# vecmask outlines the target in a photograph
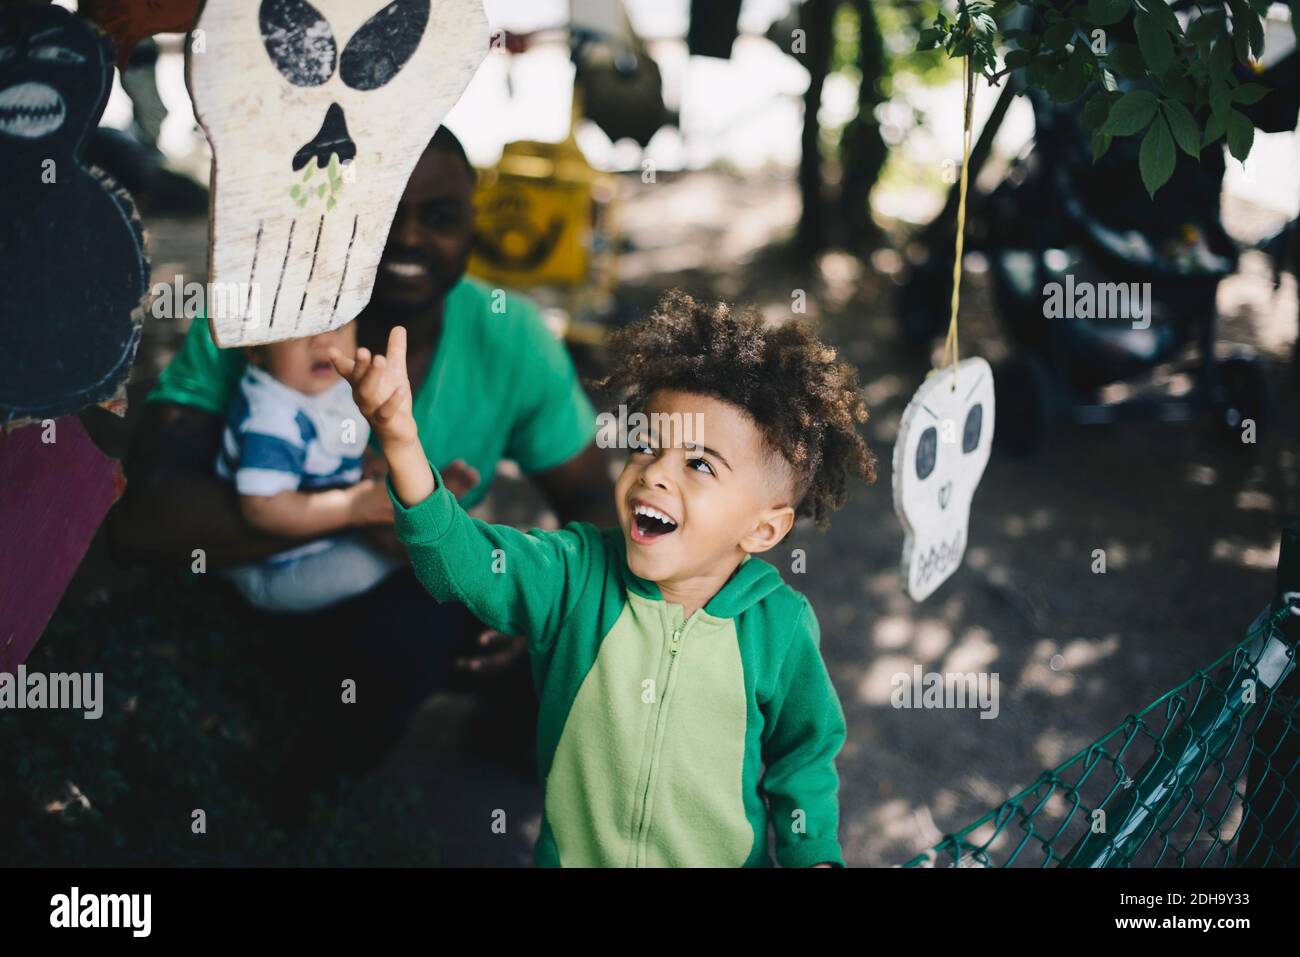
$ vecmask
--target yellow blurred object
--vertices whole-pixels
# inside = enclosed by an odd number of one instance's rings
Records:
[[[590,166],[572,138],[560,143],[522,141],[506,145],[497,167],[482,172],[476,194],[477,226],[469,272],[489,282],[522,289],[543,285],[578,286],[588,282],[592,247],[593,215],[593,190],[605,177]]]

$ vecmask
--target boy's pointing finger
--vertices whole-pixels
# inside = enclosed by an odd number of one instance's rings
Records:
[[[407,336],[405,328],[399,325],[392,328],[389,336],[387,357],[389,362],[394,366],[395,370],[406,376],[406,360]]]

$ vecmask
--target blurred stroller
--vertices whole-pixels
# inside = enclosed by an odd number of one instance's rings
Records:
[[[1257,433],[1266,429],[1276,414],[1276,393],[1265,365],[1242,346],[1216,356],[1216,292],[1219,282],[1237,269],[1239,249],[1222,227],[1219,210],[1225,159],[1218,145],[1205,149],[1199,161],[1180,153],[1173,176],[1151,200],[1141,182],[1138,164],[1140,137],[1115,138],[1106,154],[1093,164],[1089,133],[1081,124],[1082,109],[1095,88],[1062,105],[1036,89],[1025,91],[1034,111],[1036,136],[984,203],[969,244],[987,255],[998,308],[1016,351],[995,370],[1000,408],[998,442],[1008,452],[1027,455],[1040,447],[1059,423],[1108,424],[1123,417],[1152,416],[1168,421],[1209,413],[1222,434],[1240,447],[1243,425],[1251,419]],[[920,342],[946,322],[951,253],[917,266],[901,291],[899,311],[903,333]],[[1194,388],[1179,397],[1162,390],[1131,390],[1128,397],[1103,403],[1100,390],[1113,383],[1127,383],[1160,367],[1193,373]],[[1013,92],[1010,79],[987,126],[1000,121]],[[986,155],[993,131],[987,127],[979,141]]]

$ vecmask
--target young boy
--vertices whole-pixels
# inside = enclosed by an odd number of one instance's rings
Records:
[[[627,404],[648,420],[615,487],[620,527],[603,531],[579,522],[558,531],[522,532],[468,518],[424,456],[412,418],[403,329],[394,329],[386,356],[330,354],[378,436],[387,459],[396,526],[422,583],[437,599],[462,601],[491,628],[526,636],[540,701],[538,755],[546,796],[536,863],[555,866],[769,866],[768,827],[773,827],[776,859],[784,866],[843,866],[838,836],[838,777],[834,762],[846,734],[843,714],[819,652],[818,622],[807,600],[782,582],[776,568],[756,556],[780,544],[800,514],[823,523],[827,512],[842,505],[849,477],[874,480],[874,459],[855,425],[866,417],[851,370],[799,325],[766,330],[761,320],[673,293],[647,321],[625,330],[613,343],[613,373],[604,384],[627,394]]]
[[[304,545],[224,573],[252,605],[275,613],[315,610],[371,588],[401,564],[368,545],[358,534],[342,534],[363,526],[392,522],[392,510],[384,482],[362,477],[364,452],[371,430],[352,399],[350,384],[338,375],[329,361],[330,348],[351,355],[355,352],[354,322],[327,333],[250,348],[249,363],[230,406],[216,473],[235,484],[244,518],[258,529],[292,538],[315,539]]]

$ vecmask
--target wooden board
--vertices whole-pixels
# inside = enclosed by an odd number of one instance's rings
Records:
[[[125,382],[139,341],[149,272],[138,218],[130,197],[99,170],[84,166],[83,149],[90,131],[96,127],[111,91],[113,44],[96,26],[55,6],[0,6],[0,183],[0,249],[5,257],[0,272],[0,426],[66,415],[116,396]]]
[[[60,419],[47,426],[32,425],[9,434],[0,433],[0,671],[12,672],[25,660],[45,628],[111,504],[120,496],[125,484],[117,464],[97,448],[76,416]]]
[[[94,21],[112,37],[117,51],[117,66],[122,70],[126,69],[131,53],[140,40],[161,33],[183,33],[189,31],[198,14],[200,0],[80,0],[78,8],[80,13]]]
[[[971,358],[932,374],[919,388],[903,413],[893,459],[893,504],[905,531],[902,570],[906,591],[916,602],[925,599],[960,567],[967,544],[970,510],[974,495],[990,457],[995,419],[995,402],[992,371],[982,358]]]
[[[213,150],[208,313],[215,341],[224,348],[316,334],[346,324],[367,304],[395,209],[417,160],[443,118],[460,97],[489,48],[489,28],[480,0],[395,0],[387,4],[354,0],[208,0],[197,22],[187,54],[187,76],[196,112]]]

